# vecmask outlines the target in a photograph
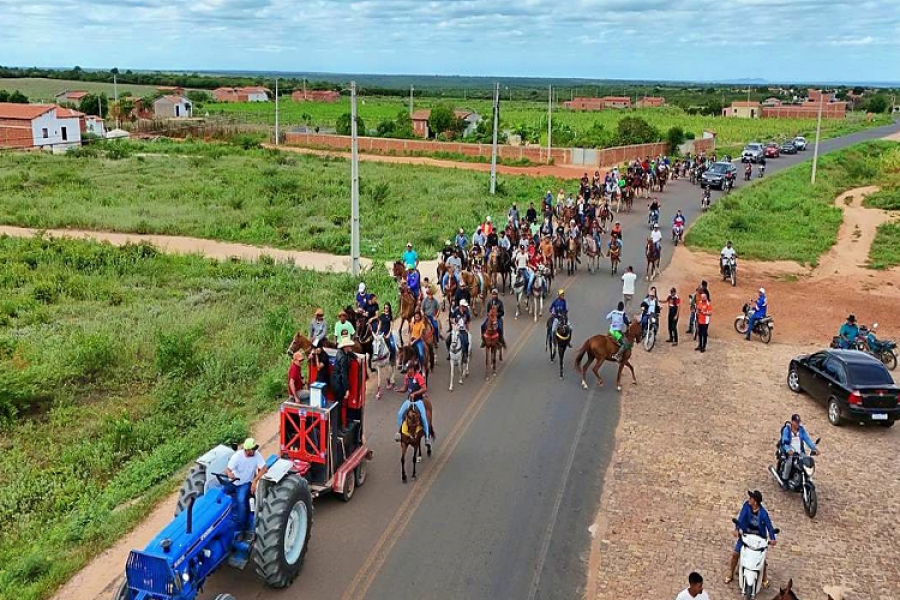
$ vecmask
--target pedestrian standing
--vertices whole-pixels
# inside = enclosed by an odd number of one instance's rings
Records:
[[[695,348],[702,353],[706,352],[711,311],[711,305],[706,294],[701,292],[700,297],[697,303],[698,346]]]
[[[681,301],[677,294],[676,288],[672,287],[666,301],[668,308],[668,326],[669,338],[667,341],[675,346],[678,346],[678,322],[680,314],[680,307]]]
[[[635,293],[635,284],[637,277],[632,266],[628,266],[622,277],[623,285],[623,300],[626,313],[630,310],[633,297]]]
[[[675,600],[709,600],[709,596],[703,589],[703,578],[698,572],[691,572],[688,579],[689,586],[677,595]]]

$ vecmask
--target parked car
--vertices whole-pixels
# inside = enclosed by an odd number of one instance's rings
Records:
[[[793,143],[799,152],[800,151],[806,150],[807,146],[807,141],[803,136],[798,136],[794,138]]]
[[[778,158],[780,155],[780,148],[778,144],[774,142],[771,142],[765,145],[764,154],[766,158]]]
[[[748,162],[755,163],[760,161],[764,155],[764,149],[762,144],[758,143],[749,143],[743,149],[741,157],[741,162]]]
[[[792,141],[788,140],[781,144],[780,149],[780,153],[785,154],[797,154],[798,150]]]
[[[713,187],[717,189],[723,189],[726,177],[730,174],[734,181],[737,176],[737,168],[733,163],[721,161],[713,164],[701,175],[701,185],[705,187]]]
[[[826,404],[828,421],[836,427],[845,421],[868,422],[877,423],[885,427],[891,427],[900,417],[900,388],[894,382],[888,370],[880,360],[857,350],[838,350],[832,349],[796,357],[790,363],[787,381],[789,388],[796,393],[804,391],[816,400]]]

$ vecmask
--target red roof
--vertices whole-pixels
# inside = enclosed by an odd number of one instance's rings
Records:
[[[59,107],[56,112],[57,118],[77,118],[85,116],[85,113],[70,109]]]
[[[630,97],[612,96],[606,96],[600,99],[609,102],[630,102]]]
[[[238,88],[240,92],[251,93],[269,93],[270,91],[268,88],[260,86],[251,86],[247,87]]]
[[[161,97],[175,104],[178,104],[182,102],[186,102],[187,101],[184,97],[180,96],[172,95],[165,95]]]
[[[36,104],[0,103],[0,119],[32,120],[58,107],[54,105]]]
[[[75,91],[67,91],[58,95],[74,100],[83,98],[88,95],[88,91],[73,90]]]
[[[430,109],[421,109],[423,110],[418,110],[413,113],[410,120],[428,120],[430,117]]]

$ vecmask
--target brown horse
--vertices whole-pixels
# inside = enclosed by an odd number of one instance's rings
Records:
[[[487,325],[482,337],[485,347],[485,357],[486,379],[492,375],[496,375],[497,367],[497,356],[499,351],[500,362],[502,359],[503,346],[499,331],[499,321],[496,308],[492,308],[488,314],[487,321]]]
[[[567,268],[567,274],[571,276],[577,271],[577,263],[580,262],[579,255],[580,255],[581,247],[580,241],[574,237],[568,237],[566,250]]]
[[[463,271],[460,275],[462,280],[466,285],[470,292],[472,303],[473,316],[478,316],[480,313],[480,307],[484,305],[487,284],[483,274],[478,274],[467,271]]]
[[[780,588],[778,594],[771,600],[799,600],[799,597],[793,592],[792,588],[793,582],[792,577],[785,588]]]
[[[418,304],[418,300],[413,294],[404,281],[400,286],[399,311],[401,322],[398,331],[401,344],[403,343],[402,333],[404,322],[409,329]]]
[[[455,268],[449,266],[447,283],[443,290],[442,309],[445,310],[455,308],[455,298],[458,285],[455,273]]]
[[[616,244],[608,248],[608,257],[610,258],[611,266],[611,274],[613,275],[617,274],[618,268],[620,261],[621,248]]]
[[[392,271],[392,275],[396,282],[400,282],[404,280],[406,275],[406,270],[404,264],[398,260],[393,263]]]
[[[540,251],[543,257],[545,266],[546,264],[552,276],[555,273],[554,262],[553,260],[554,256],[554,249],[552,240],[548,237],[544,237],[541,241],[540,246]]]
[[[506,294],[509,283],[510,275],[510,256],[507,250],[498,246],[492,250],[488,263],[490,275],[489,279],[491,288],[498,288],[497,281],[498,275],[501,281],[503,294]]]
[[[404,365],[410,362],[419,363],[419,356],[413,344],[401,346],[397,353],[397,357],[398,361],[397,365],[399,369],[404,369]],[[431,346],[425,342],[424,347],[425,359],[424,364],[421,365],[426,381],[433,370],[435,365],[435,356]],[[426,338],[427,332],[431,328],[426,319]]]
[[[400,437],[401,451],[401,476],[403,483],[407,483],[407,475],[405,467],[406,461],[405,461],[407,450],[409,446],[413,446],[412,469],[412,477],[416,479],[416,465],[421,455],[421,442],[425,434],[424,428],[419,411],[416,407],[411,405],[405,413],[401,427]]]
[[[660,274],[660,268],[661,252],[659,248],[653,243],[652,239],[648,237],[645,247],[645,255],[647,260],[646,273],[646,280],[651,281]]]
[[[594,363],[592,370],[597,380],[597,385],[602,386],[604,382],[599,370],[606,361],[612,361],[620,347],[610,335],[600,334],[588,338],[582,345],[576,354],[575,361],[575,370],[581,372],[583,389],[588,389],[585,379],[588,368]],[[635,371],[629,361],[635,341],[640,337],[641,331],[640,321],[635,320],[629,326],[624,336],[626,347],[618,366],[616,381],[617,390],[621,391],[620,381],[624,367],[628,367],[631,372],[634,385],[636,382]],[[581,362],[586,353],[589,358],[582,367]]]

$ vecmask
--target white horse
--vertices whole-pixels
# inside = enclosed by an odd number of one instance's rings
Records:
[[[547,281],[545,277],[547,268],[540,264],[534,276],[531,288],[531,297],[533,297],[533,310],[534,320],[536,323],[538,319],[543,313],[543,306],[544,298],[547,294]]]
[[[525,311],[526,313],[530,312],[529,307],[529,299],[527,295],[527,288],[526,281],[519,270],[517,269],[513,285],[513,291],[516,297],[516,306],[515,319],[518,319],[521,312],[521,304],[523,297],[525,300]]]
[[[468,354],[463,352],[463,346],[461,336],[458,325],[453,324],[450,334],[450,382],[449,391],[453,392],[454,380],[458,369],[459,371],[459,385],[463,384],[463,379],[469,376],[469,367],[471,355],[471,339],[468,350]]]
[[[393,361],[390,360],[390,349],[386,338],[384,334],[378,333],[373,335],[373,346],[372,364],[376,371],[377,375],[377,382],[376,400],[382,398],[381,379],[381,374],[383,369],[389,369],[389,374],[386,389],[391,391],[394,387],[395,371]]]

